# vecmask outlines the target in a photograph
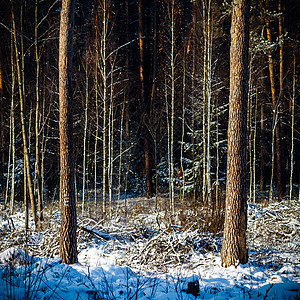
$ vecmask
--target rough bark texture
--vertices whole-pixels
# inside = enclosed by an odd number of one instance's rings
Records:
[[[61,216],[61,227],[60,250],[60,254],[63,263],[71,264],[77,262],[77,248],[76,229],[77,225],[76,214],[75,191],[74,176],[74,156],[73,133],[72,98],[72,83],[71,79],[72,69],[72,50],[73,30],[74,8],[75,0],[63,0],[62,5],[60,26],[59,49],[59,104],[60,114],[59,121],[60,143],[60,194]]]
[[[246,244],[247,211],[246,184],[246,161],[247,139],[247,104],[248,82],[248,56],[249,34],[249,0],[233,0],[233,7],[231,29],[230,68],[230,86],[229,109],[228,140],[227,172],[226,195],[226,202],[225,223],[222,250],[221,254],[222,266],[227,267],[241,263],[246,263],[248,259],[248,254]]]

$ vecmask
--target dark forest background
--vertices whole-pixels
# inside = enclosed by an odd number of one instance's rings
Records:
[[[229,61],[231,8],[230,1],[128,0],[78,0],[76,4],[73,53],[74,95],[73,103],[76,180],[76,192],[79,200],[98,202],[105,211],[103,202],[140,195],[167,195],[174,206],[178,199],[183,203],[207,203],[214,207],[222,203],[225,186],[229,84]],[[1,124],[0,157],[0,198],[13,209],[16,202],[28,201],[32,188],[34,199],[41,207],[47,201],[59,198],[58,69],[58,43],[61,0],[0,0],[0,120]],[[299,0],[269,1],[252,1],[249,66],[250,70],[248,105],[248,188],[250,200],[297,197],[299,186],[299,73]],[[24,164],[24,139],[29,153],[31,186],[23,180],[26,176]]]

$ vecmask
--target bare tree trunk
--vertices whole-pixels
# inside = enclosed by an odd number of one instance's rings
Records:
[[[293,180],[294,160],[294,135],[295,115],[295,107],[296,87],[296,56],[294,52],[293,80],[293,87],[292,98],[291,117],[291,142],[290,157],[291,155],[290,162],[290,187],[289,196],[290,200],[292,199],[293,185]]]
[[[211,89],[212,73],[212,37],[211,4],[211,0],[208,1],[207,16],[207,89],[206,94],[207,92],[207,149],[206,154],[207,152],[206,163],[206,176],[207,190],[208,204],[211,209],[212,204],[211,189],[211,157],[210,153],[211,143],[211,103],[212,93]]]
[[[253,178],[252,159],[252,105],[252,57],[250,57],[249,70],[249,80],[248,99],[248,112],[247,116],[248,122],[248,132],[249,130],[248,139],[248,145],[249,165],[249,171],[250,175],[249,182],[249,198],[251,202],[252,200],[252,196]]]
[[[24,98],[25,94],[24,87],[24,68],[22,65],[23,81],[22,79],[21,70],[19,60],[19,53],[17,40],[17,36],[14,11],[13,4],[12,0],[11,1],[12,12],[11,10],[12,18],[13,32],[16,61],[17,74],[19,91],[20,103],[21,118],[22,136],[23,140],[24,162],[24,170],[25,174],[24,178],[26,179],[27,183],[27,188],[29,192],[30,199],[32,208],[32,212],[36,228],[38,228],[38,223],[36,211],[36,203],[34,197],[32,186],[31,176],[30,171],[30,162],[28,148],[28,141],[27,130],[25,120],[25,109]]]
[[[171,206],[172,212],[174,215],[175,211],[175,206],[174,185],[174,130],[175,98],[175,58],[174,49],[175,45],[174,34],[175,25],[174,18],[174,0],[172,0],[171,9],[171,63],[171,117],[171,123],[170,127],[171,131],[170,136],[170,174],[171,190],[170,195],[171,193]]]
[[[282,165],[282,151],[281,146],[280,123],[280,118],[279,117],[275,123],[274,122],[275,128],[274,127],[276,138],[275,142],[276,152],[276,181],[278,196],[278,200],[280,201],[284,198],[285,189],[283,173],[284,171]],[[268,53],[269,68],[270,80],[272,100],[273,109],[273,113],[277,118],[280,104],[277,100],[276,95],[275,80],[274,63],[272,53],[270,49],[266,52]],[[265,18],[267,38],[271,44],[272,40],[269,18]],[[266,4],[269,9],[269,3],[267,0]]]
[[[76,235],[77,223],[75,195],[74,174],[75,168],[73,136],[73,118],[72,107],[73,103],[72,76],[72,56],[73,34],[74,14],[75,0],[63,0],[62,4],[60,25],[59,46],[59,108],[60,112],[59,121],[60,143],[60,194],[61,216],[61,227],[60,250],[60,254],[63,263],[72,264],[78,262],[77,253],[77,239]]]
[[[14,209],[15,193],[15,124],[14,109],[15,103],[14,105],[15,81],[15,69],[14,65],[13,48],[13,36],[11,36],[11,63],[12,73],[11,94],[11,102],[10,123],[10,144],[12,160],[11,173],[11,179],[10,200],[10,209],[11,213],[12,213]],[[9,177],[9,166],[8,168],[8,172],[6,188],[6,200],[8,195]]]
[[[206,160],[207,156],[206,154],[207,148],[206,121],[207,113],[206,115],[207,101],[207,77],[208,65],[207,67],[208,59],[207,61],[208,55],[208,51],[207,53],[208,48],[207,27],[206,12],[207,10],[206,5],[206,1],[202,1],[203,8],[202,12],[203,24],[203,36],[204,40],[203,61],[203,77],[202,92],[203,96],[202,107],[202,146],[203,150],[202,161],[202,200],[204,204],[206,201],[207,190],[206,173],[207,175],[206,168],[207,167]]]
[[[180,163],[182,179],[181,190],[181,199],[180,199],[182,207],[183,207],[184,202],[185,198],[185,173],[183,161],[184,146],[185,126],[185,112],[186,92],[186,55],[184,55],[183,62],[183,81],[182,86],[183,84],[182,97],[182,125],[181,123],[182,129],[181,138],[180,157]],[[183,50],[186,51],[186,49]]]
[[[88,90],[89,86],[88,77],[88,62],[87,64],[88,59],[86,57],[86,65],[85,69],[86,77],[86,93],[84,111],[84,128],[83,147],[83,178],[82,185],[83,183],[82,198],[82,214],[84,213],[85,199],[86,176],[86,167],[87,169],[86,162],[86,155],[87,157],[86,151],[87,133],[88,113],[88,103],[89,97]],[[86,51],[88,51],[87,48]]]
[[[41,183],[41,177],[40,154],[40,95],[39,91],[40,85],[39,87],[40,75],[40,58],[38,44],[38,0],[36,0],[35,7],[35,49],[36,71],[36,112],[35,119],[35,136],[36,140],[35,147],[35,159],[36,157],[35,166],[35,183],[38,202],[37,201],[38,219],[38,227],[41,231],[43,217],[42,214],[43,209]]]
[[[248,252],[246,246],[247,206],[246,184],[247,162],[246,156],[247,146],[247,104],[248,82],[248,62],[249,40],[249,19],[250,1],[246,0],[233,0],[232,5],[231,41],[230,54],[230,86],[229,107],[228,140],[227,173],[226,186],[226,201],[225,220],[221,259],[223,267],[228,267],[232,265],[245,264],[248,260]]]
[[[165,74],[165,98],[166,112],[167,138],[167,145],[168,145],[167,150],[168,166],[168,170],[169,194],[169,198],[171,201],[171,180],[170,182],[171,174],[171,166],[170,143],[170,131],[169,112],[169,107],[168,98],[167,79],[167,74]],[[170,204],[170,209],[172,209],[171,205]]]
[[[122,163],[123,139],[123,130],[124,116],[126,100],[126,96],[124,92],[121,115],[120,130],[120,138],[119,157],[119,162],[118,187],[118,204],[119,204],[121,193],[121,186],[122,168]]]
[[[126,0],[126,44],[127,42],[126,51],[126,76],[128,80],[129,78],[129,35],[130,37],[129,28],[130,23],[129,8],[129,0]],[[131,150],[129,150],[126,156],[126,168],[125,181],[124,194],[125,218],[127,218],[127,197],[128,177],[130,169],[130,164]],[[126,142],[128,146],[130,139],[129,119],[130,121],[129,108],[129,104],[127,99],[126,103],[125,112],[126,117],[125,118],[125,128]],[[128,99],[128,88],[126,85],[126,89],[124,93]]]
[[[276,109],[274,112],[273,110],[273,114],[272,131],[272,141],[271,145],[272,149],[271,161],[272,165],[271,172],[270,184],[269,197],[269,201],[272,201],[273,195],[273,182],[274,178],[275,160],[275,136],[276,128],[278,121],[278,112]]]
[[[196,2],[193,2],[193,37],[192,60],[192,68],[191,89],[191,95],[192,115],[192,132],[191,143],[195,148],[195,109],[195,86],[196,66],[196,15]],[[195,161],[195,152],[194,150],[192,154],[193,176],[193,204],[196,205],[196,182]]]
[[[102,9],[103,11],[102,32],[101,43],[101,50],[102,70],[101,70],[103,89],[103,118],[102,141],[103,139],[102,146],[103,156],[102,179],[102,190],[103,194],[102,198],[102,212],[104,216],[106,209],[106,175],[107,171],[106,160],[107,160],[106,153],[106,140],[107,130],[106,126],[107,116],[107,79],[106,64],[107,56],[106,52],[107,26],[107,5],[106,0],[104,0]]]
[[[260,110],[260,191],[264,191],[266,188],[265,168],[265,158],[266,154],[265,143],[265,134],[264,109],[264,105],[265,104],[261,103]]]
[[[144,147],[145,163],[146,183],[147,191],[146,193],[148,198],[152,197],[153,192],[152,175],[151,154],[150,147],[150,136],[149,132],[145,123],[147,116],[149,113],[149,103],[147,103],[148,98],[146,94],[146,89],[145,91],[146,86],[145,57],[145,52],[144,29],[144,0],[138,0],[139,20],[139,64],[140,69],[139,74],[140,86],[140,90],[141,104],[142,102],[144,116],[143,117],[144,125],[143,123]]]
[[[98,63],[99,59],[98,46],[97,39],[98,41],[97,34],[97,30],[96,33],[96,54],[95,73],[95,96],[96,116],[96,130],[95,135],[94,154],[94,198],[95,210],[97,207],[97,165],[98,167],[97,160],[98,138],[99,134],[99,114],[98,95]]]
[[[257,114],[258,98],[258,94],[257,89],[256,87],[256,92],[255,109],[254,124],[253,141],[253,165],[252,170],[253,168],[253,201],[255,204],[256,200],[256,144],[257,126]]]
[[[112,216],[112,210],[113,178],[113,158],[114,130],[114,112],[113,89],[114,81],[113,74],[114,64],[115,63],[111,62],[110,79],[110,97],[109,114],[109,118],[108,116],[109,121],[108,138],[109,138],[108,143],[108,177],[109,199],[109,213],[110,219]]]

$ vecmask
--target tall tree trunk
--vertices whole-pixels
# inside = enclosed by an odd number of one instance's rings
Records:
[[[291,116],[291,140],[290,159],[290,187],[289,196],[290,200],[292,199],[293,185],[293,180],[294,160],[294,136],[295,116],[295,107],[296,87],[296,55],[294,52],[294,56],[293,77],[293,89],[292,93]]]
[[[170,136],[170,171],[171,193],[170,191],[171,199],[171,208],[174,215],[175,212],[175,207],[174,186],[174,125],[175,103],[175,52],[174,54],[175,46],[175,39],[174,32],[175,28],[174,13],[174,0],[172,0],[171,7],[171,58],[170,64],[171,62],[171,123],[170,127],[171,131]]]
[[[15,104],[14,100],[15,86],[15,70],[14,66],[13,47],[13,38],[11,34],[11,71],[12,75],[11,92],[11,101],[10,122],[10,144],[12,160],[11,173],[11,177],[10,198],[10,209],[11,213],[13,212],[15,199],[15,125],[14,108]],[[6,201],[4,202],[7,202],[8,192],[9,182],[10,166],[8,166],[8,172],[6,188]]]
[[[276,183],[278,195],[278,199],[279,201],[283,199],[285,193],[285,189],[282,159],[281,137],[280,132],[280,116],[274,124],[275,136],[276,158]],[[269,73],[271,89],[272,101],[273,111],[273,115],[277,117],[278,116],[279,108],[280,103],[276,100],[278,100],[276,96],[274,62],[272,52],[270,49],[267,52],[268,56],[269,68]],[[266,30],[267,34],[267,38],[271,45],[272,41],[270,23],[267,17],[265,17]],[[266,2],[267,8],[269,7],[269,1]]]
[[[25,95],[24,70],[24,59],[22,59],[22,75],[21,72],[19,57],[19,52],[18,48],[16,27],[14,10],[13,5],[13,1],[11,0],[11,8],[13,33],[16,62],[17,74],[19,91],[20,103],[20,107],[21,123],[23,143],[24,159],[24,178],[27,182],[27,188],[24,188],[24,194],[27,194],[26,191],[28,188],[29,194],[30,200],[32,208],[32,212],[36,228],[38,228],[38,223],[36,211],[36,203],[33,192],[31,176],[30,171],[30,163],[28,145],[28,138],[26,125],[25,120],[25,106],[24,99]],[[21,22],[22,24],[22,19]],[[25,187],[25,182],[24,185]]]
[[[139,22],[139,68],[140,90],[140,94],[143,113],[143,117],[144,125],[143,123],[144,150],[145,162],[146,184],[147,191],[146,194],[149,199],[153,194],[152,172],[151,158],[150,143],[150,135],[146,125],[147,119],[149,112],[149,103],[147,103],[146,87],[145,60],[145,51],[144,28],[144,20],[145,16],[144,9],[144,0],[138,0]]]
[[[72,60],[74,12],[75,0],[63,0],[62,4],[60,25],[59,46],[59,109],[60,113],[59,120],[60,144],[60,195],[61,217],[60,255],[63,263],[70,264],[77,262],[77,239],[76,235],[77,223],[75,195],[74,174],[75,169],[74,158],[73,127],[73,113],[72,109],[73,101],[72,76]]]
[[[230,58],[230,85],[229,108],[228,139],[227,171],[226,188],[226,199],[225,220],[223,240],[221,256],[222,266],[227,267],[241,263],[243,264],[248,261],[248,252],[246,246],[247,206],[246,184],[247,162],[246,158],[247,144],[247,105],[248,83],[248,62],[249,40],[249,18],[250,0],[233,0],[232,5],[231,37]]]
[[[266,161],[266,153],[265,134],[265,114],[264,105],[262,102],[260,105],[260,191],[265,191],[266,189],[266,177],[265,173],[266,167],[265,169]]]
[[[95,78],[94,76],[95,84],[95,96],[96,116],[96,125],[94,149],[94,198],[95,210],[97,207],[97,165],[98,167],[97,160],[98,138],[99,132],[99,113],[98,94],[98,69],[99,55],[98,51],[97,34],[97,29],[96,32],[96,51],[95,70]],[[97,14],[96,17],[97,19]]]
[[[104,216],[106,209],[106,188],[107,164],[106,166],[107,161],[106,142],[107,130],[106,126],[107,126],[107,75],[107,51],[106,47],[107,39],[107,27],[108,13],[107,2],[108,1],[104,0],[102,9],[103,13],[102,18],[102,25],[101,48],[101,57],[102,63],[100,72],[102,77],[103,99],[103,113],[102,146],[103,163],[102,168],[102,212]]]
[[[181,136],[180,157],[180,170],[182,178],[178,178],[182,180],[181,189],[181,196],[180,198],[181,206],[183,209],[185,197],[185,171],[183,162],[184,158],[183,157],[184,151],[184,147],[185,127],[185,114],[186,94],[186,53],[187,49],[184,48],[183,67],[183,72],[182,77],[183,75],[182,90],[182,113]]]
[[[208,48],[207,27],[206,12],[207,10],[206,5],[206,1],[202,1],[203,9],[202,8],[203,28],[204,47],[203,52],[203,76],[202,93],[203,97],[202,106],[202,146],[203,150],[202,159],[202,199],[203,203],[206,203],[207,190],[206,173],[207,175],[206,169],[207,165],[206,162],[207,154],[206,156],[207,146],[207,132],[206,134],[207,128],[206,126],[207,124],[206,120],[207,116],[207,109],[206,111],[207,105],[207,77],[208,65],[207,67],[208,61]]]
[[[112,207],[113,187],[113,166],[114,158],[113,160],[114,140],[114,100],[113,102],[114,92],[113,88],[114,86],[114,75],[113,71],[114,67],[114,61],[113,63],[111,59],[110,80],[110,97],[109,112],[108,121],[109,119],[108,130],[108,177],[109,199],[109,215],[111,219],[112,213]]]
[[[40,58],[38,44],[38,0],[36,0],[35,7],[35,49],[36,71],[36,103],[35,136],[36,140],[35,147],[35,159],[36,157],[35,166],[35,182],[37,197],[38,203],[37,201],[38,219],[38,228],[41,229],[43,216],[42,215],[43,205],[42,201],[41,178],[40,152],[40,95],[39,91],[40,71]]]
[[[129,40],[130,36],[129,27],[130,23],[129,6],[129,0],[125,0],[126,2],[126,44],[127,42],[126,49],[126,78],[129,79]],[[127,154],[126,157],[126,169],[125,180],[124,195],[125,219],[127,216],[127,197],[128,177],[130,169],[130,164],[131,150],[129,149]],[[130,137],[129,120],[130,122],[129,105],[130,107],[128,100],[126,102],[125,111],[125,127],[126,143],[128,147],[132,147],[130,145]],[[128,85],[126,85],[125,91],[124,93],[128,99]]]
[[[207,96],[207,141],[206,146],[207,144],[206,159],[206,172],[207,194],[207,198],[210,209],[212,205],[211,188],[211,132],[211,122],[212,106],[211,104],[212,92],[211,88],[212,74],[212,29],[213,31],[211,16],[212,18],[211,5],[211,0],[209,0],[207,7],[207,88],[206,92]]]
[[[86,79],[86,93],[84,109],[84,128],[83,147],[83,172],[82,189],[83,187],[82,194],[82,214],[84,213],[85,199],[86,178],[86,167],[87,169],[86,163],[86,159],[87,153],[86,149],[87,135],[88,115],[88,103],[89,97],[88,90],[89,86],[88,77],[88,59],[86,54],[86,65],[85,70],[86,76],[85,81]],[[86,53],[88,50],[89,49],[86,49]]]
[[[257,87],[256,90],[256,95],[254,117],[254,123],[253,142],[253,164],[252,168],[253,172],[253,201],[255,204],[256,200],[256,144],[257,126],[257,112],[258,100],[258,96]]]

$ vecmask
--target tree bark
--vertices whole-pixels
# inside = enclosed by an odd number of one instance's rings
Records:
[[[72,78],[72,57],[74,12],[75,0],[63,0],[61,14],[59,42],[59,108],[60,112],[59,121],[60,143],[60,195],[61,219],[60,255],[63,263],[70,264],[77,262],[77,244],[76,231],[77,227],[75,195],[74,172],[74,155],[73,132],[73,120],[72,105],[73,101]]]
[[[248,60],[249,38],[249,14],[250,0],[233,0],[233,5],[231,29],[230,68],[230,85],[229,108],[228,139],[227,171],[226,198],[225,223],[221,256],[222,266],[227,267],[241,263],[243,264],[248,261],[248,254],[246,246],[247,206],[246,185],[247,159],[246,161],[247,141],[247,105],[248,83]]]
[[[23,143],[24,159],[24,179],[27,183],[24,182],[24,203],[27,203],[26,194],[27,196],[27,190],[28,188],[30,200],[32,208],[32,212],[36,228],[38,227],[38,224],[36,210],[36,203],[33,192],[31,176],[30,169],[30,160],[29,149],[28,145],[29,143],[28,139],[27,128],[25,120],[25,102],[24,104],[25,96],[24,69],[24,62],[23,47],[23,43],[21,38],[22,71],[21,69],[19,59],[20,58],[17,40],[17,36],[15,18],[14,10],[13,5],[13,1],[11,0],[12,10],[11,10],[13,33],[14,45],[16,61],[17,76],[18,82],[19,93],[20,103],[20,112],[22,132]],[[22,7],[21,9],[21,16],[22,14]],[[22,27],[21,30],[22,33]]]
[[[280,120],[280,116],[277,123],[275,121],[275,134],[276,140],[275,138],[276,156],[276,181],[278,196],[279,201],[283,199],[285,192],[285,188],[283,172],[284,172],[282,162],[282,152],[281,143],[280,126],[281,128]],[[274,116],[277,116],[277,112],[279,109],[279,103],[276,97],[275,78],[274,63],[272,53],[270,49],[267,51],[268,57],[269,67],[269,71],[271,90],[272,99],[273,113]],[[265,17],[266,30],[267,34],[267,38],[271,45],[272,41],[270,23],[267,17]],[[266,4],[268,9],[269,3],[267,0]]]
[[[139,0],[138,4],[139,18],[139,69],[140,89],[140,93],[142,109],[143,119],[144,125],[143,123],[144,146],[145,165],[146,181],[146,188],[147,190],[146,195],[149,199],[153,194],[152,171],[151,157],[150,144],[150,134],[145,123],[147,122],[146,119],[149,114],[149,103],[147,103],[148,98],[146,94],[146,81],[148,78],[145,73],[145,50],[144,27],[144,20],[145,16],[144,11],[144,0]]]

